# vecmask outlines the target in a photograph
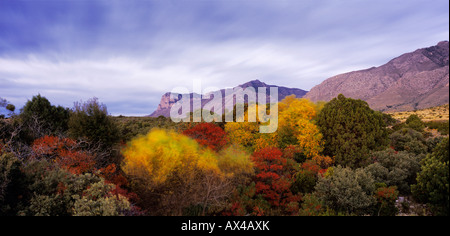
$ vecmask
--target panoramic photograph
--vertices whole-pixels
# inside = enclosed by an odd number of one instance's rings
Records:
[[[0,0],[0,216],[152,216],[156,220],[174,219],[171,227],[178,231],[230,232],[242,230],[275,232],[280,217],[292,223],[296,217],[331,216],[353,217],[402,216],[449,216],[449,4],[448,0],[345,0],[140,0],[120,1],[98,0]]]

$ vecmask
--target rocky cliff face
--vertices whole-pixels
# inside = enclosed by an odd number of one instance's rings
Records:
[[[254,99],[249,100],[245,97],[245,103],[256,102],[258,98],[258,88],[262,87],[267,89],[267,95],[271,94],[270,93],[270,88],[274,87],[278,88],[278,101],[280,101],[285,97],[293,94],[300,98],[304,96],[307,92],[307,91],[295,88],[290,88],[282,87],[274,85],[268,85],[258,80],[254,80],[243,84],[229,90],[232,90],[239,87],[245,90],[246,88],[251,87],[255,89]],[[170,116],[170,110],[173,105],[182,98],[182,95],[180,94],[171,99],[170,97],[171,93],[167,93],[162,96],[160,104],[158,106],[157,110],[153,112],[150,116],[153,117],[163,116],[168,117]],[[232,97],[226,96],[227,94],[231,94],[231,92],[224,89],[221,90],[216,92],[220,92],[222,96],[221,104],[209,103],[213,100],[213,96],[209,99],[202,99],[201,102],[202,108],[206,103],[214,107],[222,107],[222,112],[214,111],[222,115],[227,105],[232,104],[236,104]],[[191,101],[191,107],[193,107],[193,102],[196,97],[193,93],[189,94]],[[269,96],[266,97],[266,102],[269,102],[270,98]]]
[[[367,101],[372,109],[383,111],[399,111],[419,109],[446,104],[449,103],[449,42],[445,41],[428,48],[419,49],[413,52],[404,54],[379,67],[374,67],[369,69],[347,73],[335,76],[328,79],[313,88],[304,97],[314,101],[328,101],[335,97],[341,93],[345,96]]]
[[[166,116],[166,117],[170,116],[170,109],[175,103],[181,99],[181,95],[177,97],[173,98],[170,97],[171,93],[169,92],[163,95],[156,111],[155,111],[149,116],[153,117]]]

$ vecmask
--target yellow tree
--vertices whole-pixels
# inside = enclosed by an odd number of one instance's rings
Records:
[[[307,157],[312,157],[318,155],[323,149],[322,135],[314,122],[319,106],[306,99],[298,99],[293,95],[291,95],[282,100],[279,104],[279,122],[278,141],[280,147],[284,148],[290,145],[295,145],[299,147]]]
[[[229,122],[225,124],[225,131],[231,142],[245,147],[248,151],[253,152],[268,147],[276,147],[277,145],[276,132],[272,133],[261,133],[260,130],[261,126],[271,125],[273,124],[269,122],[273,122],[275,121],[261,122],[263,115],[259,109],[257,104],[250,104],[244,112],[242,120],[244,122]],[[248,117],[256,116],[256,120],[252,122]]]
[[[259,131],[258,124],[250,122],[229,122],[225,124],[225,129],[224,129],[231,143],[237,144],[242,146],[245,147],[251,151],[252,151],[254,144],[255,140],[258,139],[259,133]]]
[[[225,124],[225,130],[232,143],[236,143],[245,147],[250,151],[257,151],[267,147],[278,147],[283,149],[291,145],[297,146],[306,156],[310,158],[319,154],[323,148],[322,136],[318,128],[315,124],[314,120],[318,112],[322,106],[320,103],[316,104],[306,99],[297,99],[294,94],[282,100],[278,105],[279,112],[278,115],[278,128],[277,132],[267,134],[259,132],[260,122],[247,122],[249,112],[252,108],[258,110],[256,105],[249,105],[244,114],[244,122],[233,122]]]
[[[124,158],[122,169],[129,178],[133,188],[141,198],[141,206],[155,215],[182,215],[183,211],[190,207],[201,205],[203,214],[207,206],[216,204],[225,199],[234,187],[231,183],[236,176],[252,171],[249,155],[239,155],[235,159],[220,155],[208,148],[201,147],[195,140],[173,131],[154,129],[146,135],[133,139],[122,151]]]

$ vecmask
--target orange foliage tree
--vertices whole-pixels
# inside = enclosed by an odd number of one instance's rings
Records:
[[[268,147],[255,152],[252,156],[253,161],[255,165],[256,176],[255,179],[256,194],[262,195],[270,204],[274,208],[279,210],[283,214],[295,214],[298,210],[298,202],[301,198],[301,196],[297,194],[293,194],[290,189],[293,182],[293,176],[296,171],[296,164],[292,159],[284,157],[282,152],[278,148],[272,147]]]
[[[63,138],[52,136],[45,136],[38,139],[33,142],[32,147],[33,153],[32,157],[40,159],[40,158],[44,158],[53,160],[62,168],[74,174],[81,174],[89,172],[93,172],[95,164],[94,156],[87,152],[81,150],[77,146],[76,141],[67,138]]]
[[[32,147],[33,153],[31,157],[36,159],[40,159],[44,158],[52,161],[61,168],[73,174],[78,175],[86,173],[91,173],[103,178],[107,184],[112,184],[116,186],[111,189],[111,194],[117,196],[121,195],[131,200],[136,201],[137,199],[137,195],[126,190],[128,183],[127,179],[120,173],[120,171],[115,164],[110,164],[102,168],[97,168],[96,165],[95,153],[82,149],[80,144],[72,139],[53,136],[45,136],[38,139],[33,142]]]
[[[313,161],[319,166],[323,169],[327,169],[334,164],[334,157],[332,157],[321,155],[317,155],[313,157],[312,160]]]
[[[72,139],[53,136],[45,136],[34,141],[32,145],[32,152],[33,150],[32,158],[39,159],[43,158],[53,160],[57,165],[73,174],[93,173],[105,179],[109,183],[116,184],[117,188],[125,186],[127,183],[126,179],[120,174],[115,164],[110,164],[103,168],[96,168],[96,164],[95,153],[85,150],[80,147],[81,145]]]

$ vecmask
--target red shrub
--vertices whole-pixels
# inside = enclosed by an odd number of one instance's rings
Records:
[[[255,164],[256,172],[256,193],[261,195],[274,207],[279,207],[288,214],[295,213],[299,208],[293,207],[297,204],[291,204],[298,202],[302,196],[298,195],[294,195],[291,191],[290,188],[293,182],[292,176],[295,169],[292,163],[292,160],[288,160],[278,148],[269,147],[256,152],[253,155],[253,160]]]
[[[54,158],[58,156],[60,151],[66,149],[73,149],[76,143],[75,141],[67,138],[61,138],[54,136],[45,136],[43,137],[38,139],[34,141],[32,145],[33,155],[34,158],[40,158],[44,157],[49,158]]]
[[[200,145],[208,147],[213,150],[217,151],[227,144],[227,137],[225,131],[217,125],[210,123],[200,123],[195,126],[191,128],[184,131],[183,134],[192,138],[196,140]]]
[[[45,136],[34,141],[32,147],[33,153],[32,157],[40,159],[41,158],[46,158],[54,160],[61,168],[65,169],[74,174],[80,174],[94,171],[95,161],[94,157],[89,153],[84,151],[77,147],[76,141],[66,138],[61,138],[53,136]]]

